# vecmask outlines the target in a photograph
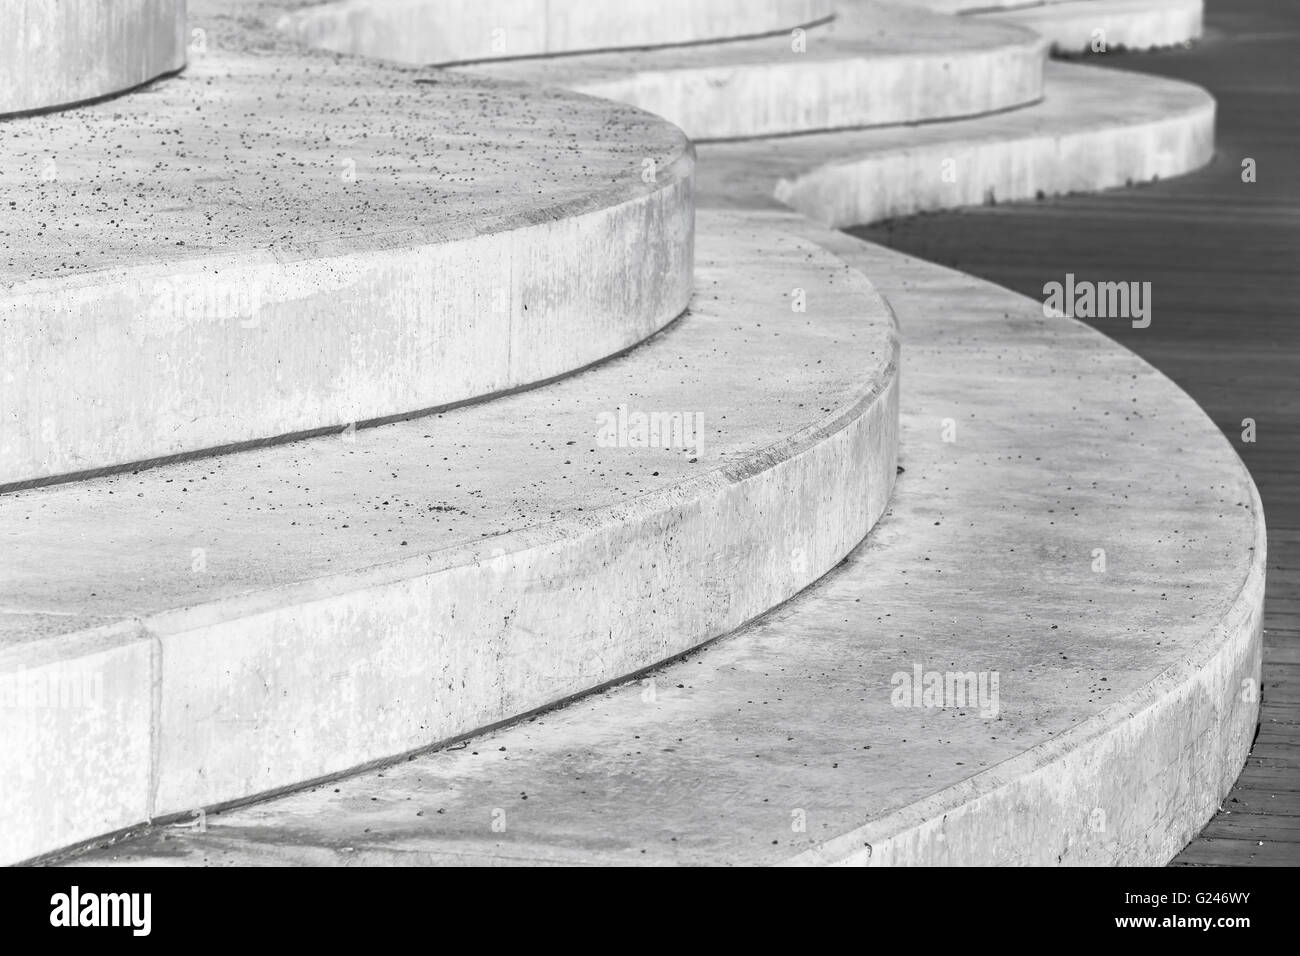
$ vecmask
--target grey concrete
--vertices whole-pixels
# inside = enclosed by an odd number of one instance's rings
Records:
[[[390,59],[413,64],[454,62],[565,53],[578,51],[690,43],[788,31],[828,17],[834,12],[833,0],[658,0],[654,3],[612,3],[607,0],[346,0],[330,3],[295,0],[280,5],[290,10],[276,22],[279,28],[303,43],[338,52]]]
[[[1044,318],[1039,304],[982,281],[841,236],[831,248],[874,278],[895,309],[904,335],[901,475],[885,518],[842,568],[753,626],[662,670],[557,711],[412,761],[206,820],[206,832],[165,827],[80,857],[80,864],[770,864],[774,863],[1147,864],[1164,862],[1189,840],[1231,784],[1249,745],[1258,706],[1246,692],[1259,676],[1259,629],[1265,559],[1262,515],[1251,481],[1230,445],[1190,399],[1149,365],[1078,322]],[[975,707],[894,707],[892,676],[924,670],[1000,673],[1000,708],[992,720]],[[955,423],[954,442],[943,441],[945,418]],[[1095,571],[1098,547],[1106,551],[1105,570]]]
[[[794,217],[702,218],[697,295],[688,316],[636,352],[549,387],[423,420],[204,461],[6,495],[0,508],[0,690],[61,686],[84,674],[102,681],[100,707],[18,707],[0,725],[0,777],[8,782],[0,816],[0,858],[13,861],[149,819],[262,794],[442,741],[590,689],[727,633],[793,595],[833,566],[864,536],[886,506],[895,475],[897,431],[896,340],[891,314],[864,279],[807,238],[782,234]],[[601,440],[599,416],[635,412],[698,416],[702,434],[688,445],[647,447]]]
[[[206,2],[193,5],[204,45],[185,74],[120,101],[3,123],[6,161],[0,179],[8,204],[0,236],[0,487],[409,413],[545,381],[626,349],[663,327],[684,309],[692,288],[693,148],[678,129],[639,110],[552,90],[531,90],[448,74],[419,81],[410,71],[298,50],[245,16],[213,16]],[[262,9],[245,1],[235,15]]]
[[[1065,54],[1147,50],[1189,43],[1201,37],[1203,0],[1070,0],[1014,9],[981,13],[977,19],[1021,26],[1034,31],[1048,41],[1054,51]]]
[[[638,682],[516,726],[371,774],[207,819],[205,831],[154,829],[77,862],[468,862],[1161,863],[1213,812],[1244,758],[1257,713],[1264,522],[1238,458],[1197,407],[1154,369],[1089,329],[1044,317],[1040,303],[778,216],[736,246],[746,267],[725,272],[754,304],[764,288],[857,275],[824,265],[812,242],[879,277],[908,339],[904,471],[888,516],[840,570],[752,627]],[[713,381],[716,415],[770,424],[794,393],[811,424],[744,450],[717,482],[680,479],[591,519],[574,518],[507,535],[523,547],[460,550],[463,561],[439,566],[447,552],[44,641],[31,632],[61,608],[9,605],[27,617],[0,658],[12,670],[32,662],[46,672],[105,655],[120,667],[125,694],[112,721],[75,713],[58,723],[17,726],[2,753],[48,747],[75,732],[92,742],[57,772],[67,776],[30,785],[25,813],[102,825],[108,811],[151,818],[354,766],[407,740],[490,723],[489,712],[519,713],[736,628],[744,607],[769,608],[849,551],[859,529],[872,526],[893,475],[890,349],[871,349],[873,375],[830,402],[790,382],[772,387],[794,354],[816,355],[844,375],[847,319],[839,335],[800,347],[775,314],[737,330],[734,318],[715,313],[738,340],[721,352],[745,355],[736,379]],[[921,170],[907,183],[918,203],[959,204],[984,182],[1015,190],[1077,181],[1085,189],[1174,173],[1201,162],[1212,137],[1213,104],[1192,88],[1075,74],[1095,90],[1129,93],[1117,119],[1103,121],[1098,97],[1078,137],[1060,132],[1060,105],[1017,126],[953,124],[978,174],[939,195]],[[803,163],[831,139],[817,136],[750,144],[749,160],[707,170],[706,203],[769,202],[777,166]],[[913,669],[997,674],[1002,679],[998,708],[897,706],[894,677]],[[312,485],[291,473],[298,463],[245,474],[238,500],[273,474],[300,497],[296,508],[264,494],[256,518],[293,527],[279,540],[309,541],[319,479],[341,465],[334,454],[311,460]],[[855,185],[851,207],[835,207],[832,190],[781,188],[780,195],[829,218],[870,207],[866,199],[889,182],[870,162],[831,163],[840,185]],[[150,727],[153,748],[100,787],[80,786],[127,719]],[[688,355],[705,365],[718,358],[707,342],[673,338],[694,328],[693,316],[642,351],[675,343],[661,386]],[[501,437],[512,471],[531,473],[528,442],[481,417],[474,433]],[[384,508],[428,502],[386,493],[377,521],[351,538],[406,533]],[[574,394],[592,401],[589,385],[621,362],[527,397],[538,402]],[[81,591],[65,607],[89,615],[101,582],[83,573],[62,579]],[[33,793],[79,793],[98,818],[79,807],[49,810]],[[369,481],[401,473],[374,459],[342,468]],[[593,465],[589,486],[610,494],[613,467]],[[544,450],[572,468],[576,452],[543,439]],[[870,287],[850,277],[843,302],[863,301]],[[73,496],[31,514],[75,514]],[[831,289],[810,284],[808,321]],[[25,568],[42,556],[37,537],[27,533]],[[492,500],[509,500],[506,488],[473,481]],[[165,502],[195,492],[149,485]],[[113,569],[113,592],[130,582],[131,567]],[[140,686],[161,688],[143,713]]]
[[[1092,191],[1186,173],[1208,161],[1213,151],[1214,101],[1200,88],[1184,83],[1089,66],[1048,63],[1044,99],[1040,104],[992,116],[912,127],[874,129],[702,146],[699,186],[705,204],[741,208],[788,205],[821,222],[841,227],[924,211],[1078,191]]]
[[[54,108],[119,93],[184,67],[186,57],[186,0],[0,0],[0,115]]]
[[[569,57],[482,64],[462,69],[480,76],[559,86],[634,105],[667,118],[697,140],[734,138],[956,118],[1031,104],[1042,96],[1043,39],[1023,29],[970,19],[959,19],[867,0],[843,0],[837,4],[835,21],[803,31],[758,39],[643,51],[622,51]]]

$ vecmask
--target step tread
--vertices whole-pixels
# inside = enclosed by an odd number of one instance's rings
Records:
[[[806,30],[804,51],[795,53],[790,33],[748,40],[649,50],[619,51],[544,59],[475,64],[456,68],[457,72],[536,85],[551,84],[629,102],[665,116],[699,139],[762,135],[817,129],[918,121],[1004,109],[1035,100],[1040,94],[1040,62],[1046,51],[1040,37],[1014,26],[952,17],[865,0],[848,0],[837,4],[835,20]]]
[[[835,20],[806,29],[807,52],[793,54],[790,34],[743,40],[649,50],[615,51],[545,59],[476,64],[454,68],[456,72],[527,82],[571,86],[624,77],[627,73],[771,66],[777,57],[800,57],[796,62],[839,61],[862,58],[876,62],[887,57],[908,57],[930,53],[958,55],[967,52],[990,51],[1004,52],[1009,48],[1038,47],[1032,36],[1016,28],[979,20],[961,20],[870,0],[843,0],[837,3]]]
[[[450,242],[608,206],[653,190],[641,177],[643,159],[651,158],[664,173],[690,152],[678,130],[633,108],[574,96],[559,90],[508,88],[451,72],[418,78],[408,70],[283,48],[264,56],[237,48],[251,39],[218,23],[209,34],[210,53],[194,55],[186,72],[124,99],[4,122],[7,163],[0,170],[0,187],[9,202],[0,241],[0,291],[37,281],[164,264],[221,267],[224,257],[259,254],[280,260],[390,250],[396,246]],[[55,179],[43,180],[40,175],[46,159],[55,158]],[[346,158],[355,161],[355,180],[342,177]],[[293,108],[265,109],[266,100],[282,101]]]
[[[1219,744],[1199,736],[1226,726],[1208,689],[1160,721],[1186,749],[1158,753],[1159,760],[1096,759],[1080,778],[1051,778],[1054,765],[1103,733],[1143,726],[1134,716],[1180,698],[1177,690],[1241,638],[1239,615],[1262,598],[1263,521],[1250,479],[1232,448],[1188,396],[1144,362],[1078,322],[1044,318],[1039,304],[970,277],[843,236],[835,251],[869,274],[889,298],[905,335],[902,474],[886,517],[842,567],[754,625],[648,676],[654,683],[632,682],[451,749],[268,802],[207,817],[206,832],[161,828],[83,856],[81,863],[346,864],[385,863],[759,863],[862,858],[867,842],[883,847],[895,832],[1008,790],[1021,802],[987,810],[987,826],[1007,834],[972,847],[954,842],[944,863],[1146,862],[1187,842],[1180,802],[1143,797],[1165,793],[1171,773],[1225,778],[1179,788],[1209,797],[1232,780]],[[891,706],[892,675],[919,663],[927,670],[1000,671],[1000,715]],[[1061,846],[1039,834],[1077,832],[1096,808],[1104,812],[1105,829],[1089,841]],[[1044,768],[1049,777],[1028,798],[1015,789]],[[942,420],[956,421],[956,442],[941,441]],[[1108,791],[1106,782],[1132,773],[1149,775]],[[1091,570],[1097,547],[1107,550],[1106,573]],[[806,832],[791,832],[794,812],[806,814]],[[1251,726],[1232,727],[1248,743]]]
[[[653,6],[603,3],[590,0],[549,0],[545,3],[521,3],[516,0],[360,0],[315,3],[269,3],[252,0],[264,8],[278,7],[287,11],[277,22],[281,29],[307,44],[348,54],[379,57],[407,63],[455,63],[515,57],[565,54],[579,51],[696,43],[783,32],[830,17],[834,8],[833,0],[661,0]]]

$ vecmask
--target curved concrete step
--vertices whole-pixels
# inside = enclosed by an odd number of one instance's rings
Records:
[[[995,865],[1161,864],[1178,851],[1212,813],[1246,757],[1255,725],[1265,558],[1264,524],[1253,484],[1233,449],[1190,398],[1143,361],[1079,322],[1044,317],[1040,304],[975,279],[842,236],[834,251],[872,277],[896,310],[906,342],[902,360],[909,398],[902,411],[902,473],[886,515],[864,545],[826,579],[744,631],[639,680],[447,750],[272,801],[206,818],[206,829],[164,827],[76,859],[83,864],[423,864],[500,863],[724,864],[823,863]],[[978,700],[923,696],[930,674],[972,673]]]
[[[1124,50],[1145,50],[1188,43],[1199,38],[1202,32],[1202,0],[1071,0],[1015,9],[984,12],[977,18],[984,21],[1021,26],[1034,31],[1051,44],[1053,52],[1067,54]]]
[[[819,246],[836,238],[796,219],[702,215],[697,296],[681,322],[626,356],[550,386],[430,418],[124,475],[21,491],[0,497],[0,691],[25,703],[0,722],[0,859],[11,862],[150,819],[249,798],[452,738],[612,681],[732,630],[793,595],[843,559],[882,513],[894,481],[897,432],[897,347],[892,317],[865,279]],[[76,690],[81,707],[40,704]]]
[[[1073,0],[889,0],[891,3],[930,10],[951,15],[971,13],[975,14],[988,11],[1030,9],[1046,5],[1052,5],[1065,2],[1073,2]]]
[[[302,51],[253,27],[238,8],[229,16],[199,16],[205,48],[183,75],[116,102],[5,122],[0,190],[8,199],[0,245],[0,488],[406,415],[542,382],[629,348],[680,315],[691,293],[693,148],[678,129],[641,111],[553,90],[527,90],[449,74],[418,84],[409,71]]]
[[[0,0],[0,112],[0,116],[55,108],[119,93],[184,67],[186,58],[186,0],[58,0]]]
[[[699,188],[703,204],[743,208],[788,205],[821,222],[836,226],[856,225],[930,210],[1080,191],[1093,191],[1185,173],[1208,162],[1212,155],[1215,105],[1209,94],[1194,85],[1115,70],[1061,63],[1048,63],[1045,99],[1034,106],[998,115],[911,128],[865,130],[739,143],[716,143],[700,147]]]
[[[805,26],[833,15],[834,0],[657,0],[652,4],[620,4],[597,0],[345,0],[320,4],[278,4],[289,9],[277,21],[277,27],[300,42],[323,49],[413,64],[438,64],[620,48],[647,47],[751,37]]]
[[[975,20],[961,20],[865,0],[845,0],[837,4],[835,21],[803,31],[753,40],[636,52],[614,52],[552,59],[486,64],[460,68],[475,75],[539,85],[550,84],[634,105],[671,120],[695,139],[725,139],[956,118],[1007,109],[1041,98],[1044,42],[1029,32]]]

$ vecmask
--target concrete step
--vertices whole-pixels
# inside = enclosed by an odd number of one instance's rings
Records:
[[[331,3],[280,3],[287,11],[275,22],[282,31],[300,42],[327,50],[417,64],[451,63],[608,49],[663,46],[783,33],[831,17],[834,0],[659,0],[652,4],[618,4],[597,0],[345,0]]]
[[[527,90],[449,73],[418,82],[411,71],[305,51],[259,26],[248,2],[221,16],[196,3],[203,45],[184,74],[112,103],[5,122],[0,191],[8,200],[0,242],[0,490],[155,460],[380,421],[535,385],[625,350],[662,328],[684,309],[692,288],[693,149],[680,130],[644,112],[555,90]]]
[[[841,561],[883,512],[895,477],[897,431],[897,346],[891,314],[863,277],[821,247],[837,238],[791,214],[701,215],[695,299],[685,317],[636,351],[544,388],[422,419],[129,474],[18,491],[0,497],[0,687],[11,710],[0,724],[0,860],[13,862],[141,822],[255,797],[451,739],[619,679],[731,631],[789,598]]]
[[[1028,9],[1068,2],[1075,0],[889,0],[889,2],[905,6],[930,10],[951,15],[971,13],[977,14],[989,11]]]
[[[1255,725],[1265,558],[1264,526],[1258,496],[1235,451],[1196,405],[1164,376],[1102,335],[997,286],[841,236],[833,251],[870,276],[896,311],[904,338],[901,476],[886,515],[862,547],[817,585],[745,630],[642,678],[442,751],[261,804],[146,833],[75,859],[79,864],[732,864],[823,863],[1001,865],[1162,864],[1210,817],[1244,761]],[[923,695],[931,674],[973,674],[976,701]]]
[[[1121,50],[1140,51],[1189,43],[1199,38],[1202,32],[1202,0],[1073,0],[1020,8],[982,12],[978,20],[1021,26],[1034,31],[1050,43],[1054,53],[1067,54],[1112,52]]]
[[[1207,163],[1213,154],[1214,101],[1204,90],[1190,84],[1115,70],[1051,62],[1045,69],[1046,89],[1042,103],[994,116],[914,127],[863,130],[701,146],[698,188],[707,205],[746,208],[788,205],[821,222],[835,226],[856,225],[924,211],[1116,187],[1184,173]]]
[[[1043,41],[1027,31],[972,19],[958,19],[866,0],[843,0],[837,4],[835,21],[803,31],[752,40],[633,52],[624,51],[558,58],[482,64],[461,69],[474,75],[538,85],[551,84],[634,105],[669,119],[697,140],[763,136],[849,127],[907,123],[974,115],[1020,106],[1042,97]]]
[[[58,0],[0,0],[0,107],[0,116],[50,109],[120,93],[183,67],[186,59],[186,0]]]

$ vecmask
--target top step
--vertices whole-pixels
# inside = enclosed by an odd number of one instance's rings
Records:
[[[276,26],[301,43],[331,51],[377,57],[410,64],[444,64],[600,50],[660,46],[749,37],[787,31],[829,18],[834,12],[833,0],[658,0],[654,3],[619,4],[600,0],[372,0],[345,0],[317,5],[303,5],[282,17]]]
[[[634,346],[679,315],[690,297],[693,253],[693,149],[679,129],[636,109],[553,90],[530,90],[448,74],[423,83],[409,70],[304,50],[256,23],[269,4],[225,2],[220,15],[206,16],[207,3],[191,5],[203,43],[182,75],[111,103],[7,121],[0,190],[8,202],[0,232],[0,490],[415,414],[547,381]]]
[[[186,0],[58,0],[0,0],[0,116],[57,108],[118,93],[184,67]]]

